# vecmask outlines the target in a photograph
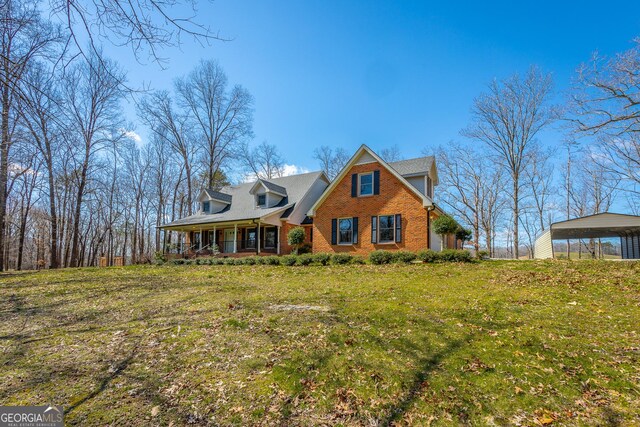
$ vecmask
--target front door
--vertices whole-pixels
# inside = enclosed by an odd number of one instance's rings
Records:
[[[224,232],[224,252],[227,253],[232,253],[234,249],[234,238],[235,234],[234,229],[226,229]]]

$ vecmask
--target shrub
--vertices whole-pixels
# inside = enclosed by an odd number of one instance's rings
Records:
[[[439,259],[438,254],[438,252],[431,250],[422,250],[417,253],[417,258],[423,262],[426,263],[431,263],[435,262]]]
[[[299,246],[297,251],[298,255],[305,254],[311,254],[312,252],[312,245],[308,243],[305,243]]]
[[[184,265],[196,265],[197,261],[194,259],[185,259],[184,261]]]
[[[280,257],[276,256],[265,256],[267,257],[262,257],[263,259],[263,264],[268,265],[279,265],[280,263]]]
[[[293,253],[297,255],[299,246],[304,243],[305,235],[305,231],[303,227],[298,226],[298,227],[293,228],[288,232],[287,236],[287,240],[288,244],[294,247]]]
[[[376,250],[371,252],[369,256],[370,263],[377,265],[386,264],[390,263],[393,259],[393,255],[391,252],[383,250]]]
[[[210,265],[222,265],[223,263],[223,259],[221,258],[211,258],[210,263]]]
[[[402,250],[394,253],[393,256],[394,261],[400,263],[410,263],[416,259],[417,255],[415,253],[408,251]]]
[[[179,258],[177,258],[170,261],[170,264],[175,265],[183,265],[185,263],[185,259]]]
[[[161,265],[167,262],[167,261],[166,257],[164,253],[160,251],[156,251],[154,254],[154,263],[157,265]]]
[[[436,234],[443,235],[456,233],[459,227],[458,223],[450,216],[446,215],[441,215],[433,221],[432,226],[433,230]]]
[[[327,265],[329,262],[331,257],[330,254],[324,253],[318,253],[313,255],[313,259],[315,263],[317,263],[321,265]]]
[[[366,263],[366,259],[364,257],[360,255],[355,255],[357,256],[353,256],[352,261],[353,264],[357,264],[362,265]]]
[[[331,263],[333,264],[340,265],[349,264],[352,260],[353,256],[349,254],[340,253],[336,253],[331,256]]]
[[[257,262],[256,257],[250,256],[252,257],[247,257],[243,258],[243,261],[244,265],[255,265]]]
[[[281,257],[280,256],[280,261],[281,265],[287,266],[291,266],[295,265],[297,260],[297,256],[295,255],[285,255]]]
[[[311,264],[314,260],[314,258],[312,254],[306,253],[305,254],[299,255],[297,258],[297,265],[306,266]]]
[[[489,252],[485,250],[479,250],[481,251],[477,251],[476,256],[479,260],[480,259],[484,260],[489,259]]]
[[[438,254],[439,260],[447,262],[470,262],[472,259],[470,252],[466,250],[461,250],[447,249],[442,251]]]
[[[236,260],[235,258],[227,257],[229,258],[224,258],[222,259],[222,263],[225,265],[236,265]]]

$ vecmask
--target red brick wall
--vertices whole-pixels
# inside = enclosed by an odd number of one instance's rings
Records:
[[[428,248],[427,210],[422,206],[422,200],[402,184],[398,179],[378,162],[361,165],[355,165],[336,186],[333,191],[316,211],[313,227],[313,252],[346,252],[365,255],[374,250],[379,249],[389,250],[400,249],[415,251]],[[391,215],[402,214],[402,243],[371,244],[371,215]],[[358,217],[358,243],[353,245],[331,245],[331,219],[342,217]],[[351,174],[369,172],[374,170],[380,170],[380,194],[366,197],[351,197]]]
[[[288,241],[287,236],[289,231],[298,226],[287,223],[284,223],[280,230],[280,242],[281,254],[290,254],[293,248],[292,246],[288,245]],[[310,236],[311,238],[311,225],[305,225],[301,227],[305,228],[305,243],[311,243]]]

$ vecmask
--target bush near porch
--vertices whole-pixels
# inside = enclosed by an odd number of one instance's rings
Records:
[[[361,264],[369,263],[376,265],[395,263],[404,263],[421,262],[425,263],[444,262],[470,262],[474,261],[469,251],[465,250],[446,250],[438,252],[429,250],[416,253],[408,251],[392,251],[378,250],[372,252],[367,259],[361,256],[344,253],[336,253],[330,254],[326,253],[276,256],[251,256],[222,258],[218,257],[204,257],[188,259],[179,258],[166,261],[157,258],[156,263],[160,265],[166,262],[173,265],[276,265],[293,266]]]

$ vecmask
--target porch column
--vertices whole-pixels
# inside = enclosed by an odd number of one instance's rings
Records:
[[[234,227],[234,236],[233,249],[233,253],[237,253],[237,224],[235,224]]]
[[[281,251],[281,246],[280,231],[281,227],[279,226],[277,226],[277,231],[276,235],[277,243],[277,254],[280,255]]]
[[[257,232],[257,253],[259,256],[260,252],[260,221],[258,221]]]
[[[202,248],[203,241],[203,237],[202,228],[200,228],[199,244],[199,248],[197,249],[201,250]]]
[[[213,231],[213,246],[217,245],[216,244],[216,236],[217,238],[216,226],[214,226]]]

